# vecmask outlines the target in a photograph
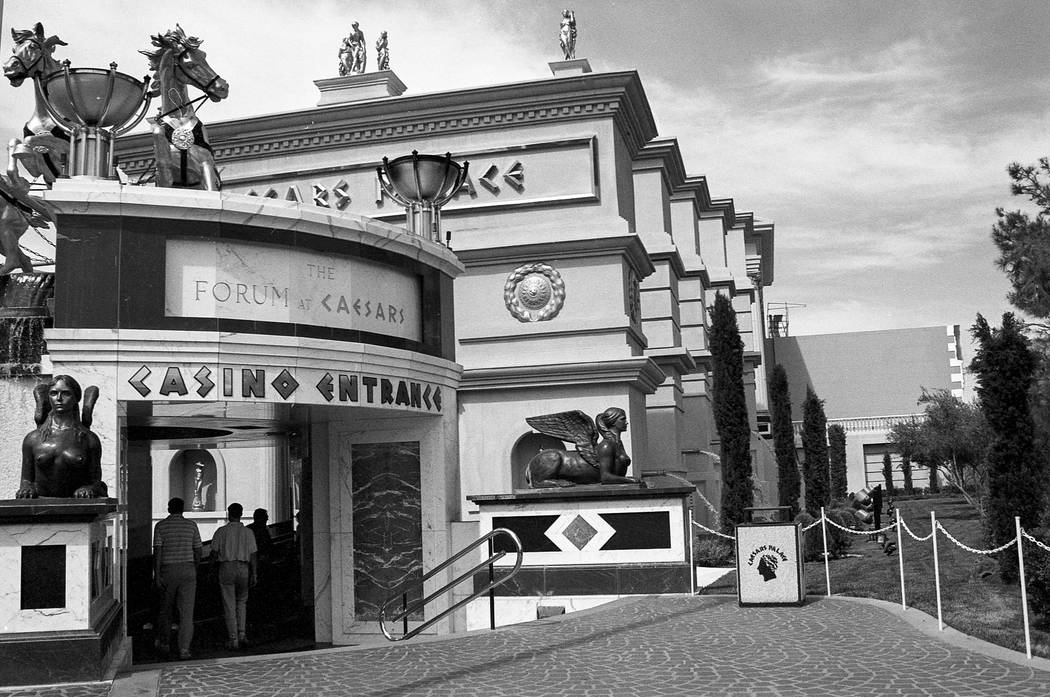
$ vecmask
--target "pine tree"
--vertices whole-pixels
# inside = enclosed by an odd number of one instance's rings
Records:
[[[826,418],[823,408],[823,403],[809,385],[803,407],[802,443],[804,456],[803,472],[805,483],[805,505],[807,512],[815,517],[819,517],[821,508],[827,506],[830,502],[829,465]]]
[[[800,479],[792,419],[789,387],[786,372],[781,364],[775,364],[770,375],[769,394],[771,424],[778,474],[778,505],[790,507],[790,519],[794,519],[799,511]]]
[[[978,379],[977,391],[980,407],[993,434],[987,457],[988,499],[986,525],[991,545],[1000,546],[1015,536],[1014,516],[1020,516],[1022,526],[1028,529],[1039,527],[1044,494],[1044,462],[1036,447],[1035,425],[1030,409],[1029,396],[1038,364],[1038,356],[1032,351],[1024,332],[1024,324],[1011,313],[1005,313],[1001,329],[992,329],[980,313],[971,331],[979,346],[970,367]],[[1000,575],[1006,583],[1017,579],[1016,551],[1000,554]]]
[[[710,344],[713,368],[712,398],[715,424],[720,441],[722,472],[721,521],[727,529],[737,523],[744,522],[744,509],[753,505],[752,465],[750,447],[750,426],[743,381],[743,343],[740,337],[735,312],[729,299],[719,292],[711,309]]]
[[[839,424],[833,424],[827,428],[829,455],[830,480],[831,498],[835,500],[845,500],[847,496],[847,478],[846,435],[844,427]]]

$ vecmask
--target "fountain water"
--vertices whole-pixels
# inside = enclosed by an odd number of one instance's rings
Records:
[[[50,326],[51,317],[47,302],[53,297],[54,273],[37,273],[33,274],[11,274],[0,278],[0,377],[22,377],[36,375],[41,372],[41,355],[46,352],[43,334],[45,326]]]

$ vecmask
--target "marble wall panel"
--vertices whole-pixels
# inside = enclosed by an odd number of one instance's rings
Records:
[[[11,524],[0,526],[0,568],[9,570],[0,584],[0,633],[51,631],[85,629],[89,628],[90,582],[90,525],[77,523]],[[22,547],[31,547],[45,545],[65,546],[65,602],[63,607],[23,609],[20,586],[22,561]]]
[[[422,579],[422,527],[420,481],[420,450],[418,442],[355,444],[352,448],[353,551],[355,615],[356,620],[378,620],[380,607],[392,591],[405,581],[416,584]],[[409,595],[409,602],[421,596],[418,589]],[[421,620],[422,612],[413,617]]]

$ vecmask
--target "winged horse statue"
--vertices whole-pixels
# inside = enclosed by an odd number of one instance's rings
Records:
[[[157,185],[163,187],[192,188],[216,191],[222,187],[214,158],[214,150],[208,141],[205,128],[197,117],[194,104],[209,99],[217,103],[228,96],[229,86],[208,64],[199,38],[187,35],[177,24],[176,29],[152,36],[151,41],[156,50],[139,51],[148,58],[153,77],[150,87],[151,95],[161,99],[160,113],[153,123],[154,152],[157,166]],[[187,88],[191,85],[203,92],[205,96],[190,101]]]

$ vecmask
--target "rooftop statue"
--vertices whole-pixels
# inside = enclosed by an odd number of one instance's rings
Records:
[[[526,422],[539,432],[577,445],[576,451],[558,450],[541,450],[527,465],[525,476],[530,488],[566,487],[581,484],[640,484],[643,488],[647,486],[643,481],[625,475],[631,461],[622,444],[621,435],[627,426],[626,414],[622,409],[611,406],[593,420],[584,412],[577,410],[526,418]]]
[[[33,114],[23,127],[23,139],[13,139],[10,145],[8,171],[17,170],[17,163],[21,164],[31,179],[41,178],[48,186],[65,171],[65,157],[70,149],[68,137],[49,114],[40,89],[35,89],[35,106]],[[43,77],[61,68],[53,55],[56,46],[68,45],[57,36],[45,37],[42,23],[36,23],[31,30],[12,29],[13,55],[3,65],[4,76],[9,80],[12,86],[19,87],[27,78],[39,84]]]
[[[349,36],[344,38],[339,51],[339,57],[340,61],[339,72],[341,76],[360,74],[365,72],[367,58],[366,53],[365,37],[355,20],[352,24],[352,31]]]
[[[382,71],[390,69],[389,62],[389,51],[388,46],[387,31],[382,30],[376,44],[377,56],[377,70]]]
[[[154,151],[157,167],[157,187],[191,188],[217,191],[222,187],[215,163],[213,147],[208,142],[206,130],[196,115],[194,104],[209,99],[215,103],[228,97],[229,85],[208,65],[206,53],[200,49],[202,41],[196,37],[186,35],[180,26],[176,24],[176,29],[150,37],[155,50],[139,51],[149,59],[149,66],[154,75],[149,89],[152,96],[161,98],[160,112],[153,124]],[[202,91],[204,96],[190,101],[187,88],[190,84]]]
[[[82,393],[80,385],[69,375],[56,375],[51,382],[38,385],[34,390],[37,406],[34,418],[39,427],[25,436],[22,447],[22,466],[21,483],[15,498],[57,497],[62,498],[98,498],[107,496],[107,487],[101,477],[101,445],[98,436],[90,430],[94,405],[98,397],[98,387],[90,386]],[[82,395],[84,402],[82,414],[79,409]]]
[[[564,54],[564,60],[570,60],[575,59],[575,49],[577,34],[577,30],[575,14],[573,10],[565,9],[562,13],[562,17],[559,35],[559,39],[562,50]]]

